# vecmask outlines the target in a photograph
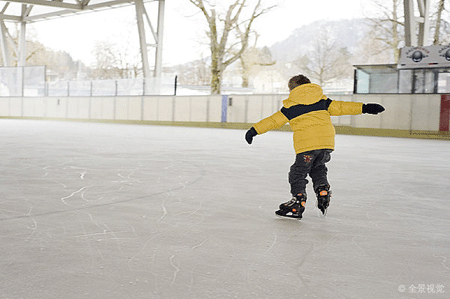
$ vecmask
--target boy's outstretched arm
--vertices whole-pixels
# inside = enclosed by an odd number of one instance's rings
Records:
[[[329,106],[328,111],[332,116],[351,115],[356,115],[364,113],[373,114],[377,114],[382,112],[385,110],[383,106],[375,103],[364,104],[359,102],[354,102],[336,101],[332,100]]]
[[[282,126],[288,122],[288,120],[284,114],[280,111],[277,111],[277,112],[253,125],[246,133],[245,138],[248,144],[251,144],[254,136],[265,133],[268,131],[282,127]]]

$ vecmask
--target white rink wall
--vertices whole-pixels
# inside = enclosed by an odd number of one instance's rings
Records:
[[[6,97],[0,98],[0,117],[27,118],[53,118],[57,119],[143,121],[194,122],[254,123],[280,109],[282,102],[287,96],[286,94],[270,94],[266,95],[233,95],[223,96],[219,95],[203,96],[128,96],[106,97]],[[337,125],[364,128],[410,130],[439,131],[439,124],[441,95],[437,94],[398,95],[390,94],[368,95],[356,94],[330,96],[333,100],[352,101],[370,103],[380,103],[386,108],[385,112],[375,117],[366,115],[333,117],[333,123]],[[226,117],[222,113],[223,109],[226,113]]]
[[[435,131],[439,131],[440,110],[441,102],[441,94],[429,94],[411,95],[407,94],[397,95],[359,95],[353,95],[353,101],[368,103],[381,103],[387,110],[376,117],[363,117],[357,116],[352,118],[351,126],[361,128],[393,129],[402,130],[412,130]]]
[[[142,121],[176,121],[209,122],[221,122],[221,116],[222,96],[202,96],[184,97],[162,96],[123,96],[121,97],[22,97],[0,98],[0,117],[22,117],[27,118],[32,117],[43,118],[47,118],[91,120],[119,120]]]

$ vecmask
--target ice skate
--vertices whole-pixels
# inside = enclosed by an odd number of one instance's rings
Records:
[[[322,212],[323,215],[326,215],[327,209],[329,205],[331,196],[330,186],[328,185],[321,185],[316,189],[317,201],[317,205],[318,209]]]
[[[305,209],[306,199],[306,194],[304,194],[300,193],[292,198],[290,201],[280,204],[279,208],[280,209],[275,212],[278,216],[300,219],[302,218],[302,213],[303,213]]]

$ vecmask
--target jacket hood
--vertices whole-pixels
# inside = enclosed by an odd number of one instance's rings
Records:
[[[318,84],[309,83],[308,84],[304,84],[297,87],[292,90],[289,95],[288,99],[283,101],[283,106],[287,108],[296,105],[300,104],[305,105],[310,105],[316,103],[322,99],[326,99],[328,97],[324,96],[322,88]]]

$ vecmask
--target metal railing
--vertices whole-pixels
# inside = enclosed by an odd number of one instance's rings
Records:
[[[141,95],[174,95],[175,81],[173,77],[124,79],[106,80],[66,81],[46,81],[46,68],[43,66],[26,67],[0,67],[0,96],[7,97],[22,97],[45,96],[102,96]]]
[[[46,82],[46,92],[45,96],[119,96],[124,95],[128,96],[151,95],[173,95],[174,91],[174,83],[172,78],[148,78],[146,79],[141,78],[137,79],[128,79],[106,80],[78,81],[64,81]]]

